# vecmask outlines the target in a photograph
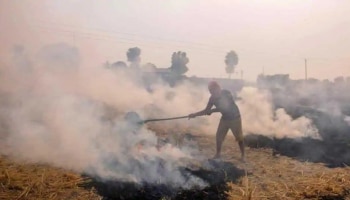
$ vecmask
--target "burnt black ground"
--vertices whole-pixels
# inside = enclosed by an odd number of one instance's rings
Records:
[[[150,200],[166,198],[171,199],[226,199],[226,182],[230,181],[234,182],[245,174],[244,170],[237,168],[231,162],[217,161],[209,161],[214,166],[215,170],[208,170],[203,168],[195,169],[185,168],[179,169],[185,174],[198,177],[207,182],[209,186],[202,188],[194,188],[188,189],[174,188],[168,185],[162,184],[137,184],[128,182],[108,181],[102,181],[94,178],[93,181],[86,185],[81,185],[87,189],[95,188],[100,196],[103,196],[107,200],[131,199]]]
[[[274,138],[270,138],[265,136],[259,135],[247,135],[246,138],[246,145],[252,148],[272,148],[274,156],[279,154],[297,159],[301,161],[305,161],[319,163],[323,163],[329,167],[343,167],[350,166],[350,144],[346,141],[342,141],[320,140],[308,138],[297,139],[285,138],[280,139]]]
[[[257,133],[248,135],[245,138],[247,146],[254,148],[265,148],[265,147],[273,149],[274,155],[278,154],[309,162],[322,163],[329,167],[339,167],[350,166],[350,126],[344,120],[344,115],[335,115],[308,107],[304,106],[285,107],[288,114],[289,114],[295,119],[302,116],[309,117],[317,129],[321,138],[320,139],[306,138],[270,138]]]

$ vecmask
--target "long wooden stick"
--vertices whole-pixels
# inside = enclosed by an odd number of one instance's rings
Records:
[[[153,119],[149,119],[142,121],[143,123],[152,122],[158,121],[171,120],[180,119],[184,118],[188,118],[188,115],[184,116],[177,117],[167,118]]]

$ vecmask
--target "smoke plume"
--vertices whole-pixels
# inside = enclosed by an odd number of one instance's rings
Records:
[[[118,180],[139,183],[162,183],[177,187],[188,188],[205,186],[206,182],[196,177],[185,173],[180,169],[187,166],[189,160],[201,162],[202,157],[194,146],[177,146],[169,144],[159,146],[158,139],[155,133],[147,129],[146,125],[141,127],[128,123],[124,118],[125,113],[132,111],[139,113],[142,119],[182,116],[203,109],[206,105],[209,95],[205,85],[195,84],[190,81],[184,81],[172,88],[160,79],[155,79],[151,86],[145,86],[141,77],[126,68],[118,68],[114,70],[100,66],[80,66],[81,56],[77,48],[66,44],[54,44],[43,47],[31,66],[30,71],[25,72],[21,68],[15,67],[16,63],[12,65],[0,65],[0,76],[0,116],[2,124],[1,141],[1,153],[19,159],[35,163],[45,163],[98,177],[104,180]],[[242,99],[237,102],[242,114],[244,134],[256,133],[279,137],[317,137],[317,133],[309,119],[302,117],[294,120],[282,109],[274,110],[269,95],[254,88],[243,88],[238,96]],[[201,117],[191,120],[184,119],[176,121],[161,122],[170,131],[174,127],[195,128],[201,133],[214,135],[219,117],[218,113],[208,117]],[[147,91],[148,87],[152,87],[152,92]]]
[[[1,153],[19,159],[37,163],[45,163],[79,172],[83,172],[105,180],[115,179],[123,181],[142,183],[164,183],[172,186],[189,188],[195,186],[205,186],[205,182],[191,175],[187,175],[180,171],[183,159],[192,159],[192,150],[169,145],[159,147],[156,135],[145,127],[138,128],[125,122],[123,115],[128,111],[133,110],[146,116],[143,110],[147,105],[155,103],[160,107],[165,108],[165,114],[172,109],[164,107],[167,96],[161,87],[154,96],[147,92],[141,82],[135,75],[124,70],[110,70],[102,67],[79,67],[79,53],[68,45],[56,44],[46,46],[40,52],[32,71],[24,73],[20,68],[1,66],[1,118],[5,120],[8,134],[2,134],[1,146],[6,147],[1,149]],[[185,106],[182,112],[188,112]],[[156,102],[155,98],[160,98]]]
[[[258,89],[250,87],[246,87],[238,94],[241,99],[238,103],[239,107],[241,108],[243,121],[245,125],[244,129],[246,133],[256,133],[264,135],[269,137],[284,138],[298,138],[309,137],[319,139],[320,137],[317,128],[313,125],[312,120],[303,116],[296,119],[294,119],[282,108],[275,110],[274,106],[271,100],[271,96],[268,91],[259,91]]]

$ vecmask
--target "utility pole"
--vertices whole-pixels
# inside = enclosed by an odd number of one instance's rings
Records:
[[[305,63],[305,80],[307,80],[307,59],[304,59]]]

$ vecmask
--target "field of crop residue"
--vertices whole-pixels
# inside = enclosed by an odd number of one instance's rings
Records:
[[[183,170],[206,181],[209,185],[204,188],[195,188],[188,190],[173,190],[170,186],[153,184],[138,185],[130,183],[115,181],[103,181],[77,173],[41,164],[27,164],[22,161],[14,160],[8,157],[2,156],[0,160],[0,199],[110,199],[238,199],[350,199],[350,167],[345,165],[331,168],[322,163],[303,161],[299,159],[278,154],[274,155],[272,148],[261,148],[247,147],[247,163],[239,162],[239,151],[232,135],[228,135],[224,144],[222,160],[210,160],[206,163],[199,163],[193,164]],[[215,153],[215,137],[202,135],[198,131],[184,130],[178,130],[178,138],[188,137],[197,144],[201,152],[209,158]],[[160,137],[168,137],[166,129],[161,127],[152,127]],[[206,167],[209,163],[211,168]]]

